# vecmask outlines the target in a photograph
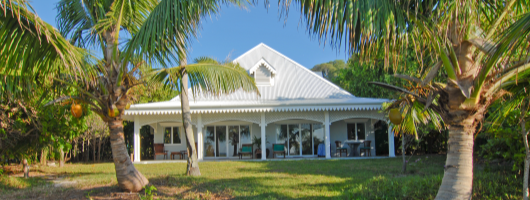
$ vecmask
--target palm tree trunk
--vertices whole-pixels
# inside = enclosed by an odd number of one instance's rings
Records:
[[[182,118],[186,140],[187,150],[188,154],[187,169],[187,175],[196,176],[200,176],[201,174],[199,168],[198,162],[197,151],[195,147],[195,143],[193,133],[191,121],[191,114],[188,97],[188,76],[185,67],[182,72],[181,85],[181,92],[180,96],[181,100]],[[180,65],[185,66],[187,65],[185,57],[184,59],[181,59]]]
[[[471,117],[467,119],[462,120],[460,124],[452,124],[449,128],[448,148],[444,174],[436,199],[471,199],[472,193],[473,171],[473,147],[474,143],[473,136],[474,131],[473,120],[475,120]]]
[[[126,191],[138,192],[146,185],[148,184],[148,180],[138,171],[136,169],[131,161],[126,148],[125,144],[123,128],[123,120],[118,118],[114,118],[109,120],[108,124],[110,132],[112,154],[115,167],[118,184],[120,188]]]

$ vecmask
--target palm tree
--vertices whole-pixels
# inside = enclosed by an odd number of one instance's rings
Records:
[[[194,176],[200,175],[197,153],[191,123],[191,113],[189,105],[190,91],[195,98],[198,95],[207,95],[218,96],[234,92],[241,89],[247,92],[255,91],[259,95],[257,87],[253,78],[249,76],[246,70],[237,64],[230,61],[226,61],[222,63],[214,59],[207,57],[202,57],[195,59],[194,64],[187,65],[184,59],[181,60],[180,66],[171,68],[165,68],[157,71],[154,80],[158,82],[165,82],[169,87],[178,89],[180,93],[181,106],[182,112],[182,120],[186,137],[188,154],[187,169],[187,174]],[[191,90],[188,90],[188,81],[190,84]]]
[[[0,69],[0,95],[8,94],[9,98],[15,98],[29,96],[33,88],[52,77],[58,71],[82,76],[87,72],[82,68],[83,58],[86,54],[84,49],[78,48],[72,45],[56,30],[53,27],[42,20],[35,14],[30,4],[25,0],[0,0],[0,59],[3,63]]]
[[[402,160],[403,158],[402,172],[406,173],[406,139],[405,134],[413,136],[418,140],[418,125],[426,125],[430,122],[433,124],[436,130],[443,130],[443,119],[435,111],[421,103],[415,100],[417,97],[421,97],[425,98],[428,94],[425,93],[428,89],[419,85],[417,86],[413,86],[409,91],[405,92],[395,101],[391,103],[384,104],[383,107],[387,113],[391,109],[399,109],[403,117],[401,124],[395,124],[393,131],[402,135]],[[385,83],[375,82],[369,82],[372,84],[386,88],[395,90],[396,87]]]
[[[86,84],[71,84],[77,87],[79,95],[60,99],[76,98],[89,105],[91,110],[99,114],[108,125],[110,133],[112,153],[119,187],[126,191],[139,191],[149,182],[133,165],[126,149],[123,131],[123,111],[131,101],[128,90],[146,80],[137,80],[137,71],[139,66],[145,63],[142,60],[168,67],[174,61],[184,62],[186,50],[191,37],[195,35],[202,17],[217,13],[222,3],[233,2],[239,4],[239,1],[216,1],[212,0],[198,1],[150,0],[62,0],[57,4],[59,29],[63,35],[69,37],[71,43],[79,47],[100,49],[103,55],[103,59],[86,66],[98,73],[88,79],[92,80]],[[186,68],[182,66],[182,87],[186,87]],[[71,79],[67,77],[54,79],[64,83],[71,83]],[[185,126],[188,139],[188,147],[192,146],[188,136],[191,126]],[[189,119],[189,106],[183,113],[185,119]],[[123,35],[130,35],[131,39],[119,40]],[[183,120],[189,125],[192,120]],[[242,77],[233,77],[230,81]],[[198,169],[198,165],[192,169]]]
[[[444,177],[436,198],[441,199],[470,199],[472,194],[473,166],[473,138],[477,125],[483,121],[484,115],[491,103],[505,93],[500,89],[500,85],[530,67],[526,59],[514,60],[510,62],[499,62],[509,56],[503,53],[510,45],[495,45],[495,38],[512,24],[521,14],[528,12],[530,2],[525,0],[493,1],[417,1],[413,0],[397,1],[386,0],[366,1],[345,0],[341,1],[308,1],[294,0],[295,4],[299,6],[302,13],[302,18],[310,35],[325,40],[329,39],[332,46],[340,48],[342,41],[349,53],[359,53],[364,60],[370,60],[380,55],[384,56],[386,66],[407,67],[399,64],[409,47],[413,46],[420,64],[429,66],[429,73],[417,81],[430,87],[430,98],[420,98],[416,100],[429,106],[441,116],[449,131],[448,149]],[[443,84],[431,84],[432,79],[440,70],[447,75],[447,82]],[[286,13],[290,7],[290,0],[278,0]],[[438,105],[431,104],[434,99]]]

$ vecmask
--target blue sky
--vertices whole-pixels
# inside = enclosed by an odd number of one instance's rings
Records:
[[[248,50],[262,42],[306,67],[311,69],[314,65],[337,59],[341,59],[346,60],[346,55],[343,48],[338,52],[327,45],[325,46],[319,43],[317,39],[311,39],[305,30],[305,25],[300,24],[300,14],[298,10],[293,7],[290,12],[287,22],[284,22],[284,18],[280,19],[277,5],[272,2],[268,10],[261,3],[245,10],[231,6],[226,6],[222,8],[219,15],[203,20],[202,28],[198,37],[191,45],[192,49],[189,54],[189,58],[193,59],[200,56],[210,56],[223,61],[229,54],[231,59],[234,59]],[[55,19],[57,15],[56,4],[59,0],[33,0],[31,4],[42,19],[56,27],[56,23]]]

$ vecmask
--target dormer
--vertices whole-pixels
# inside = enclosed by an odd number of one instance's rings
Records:
[[[258,86],[274,86],[274,79],[276,74],[276,70],[265,60],[263,58],[258,62],[249,70],[249,74],[253,76],[255,79],[257,87]]]

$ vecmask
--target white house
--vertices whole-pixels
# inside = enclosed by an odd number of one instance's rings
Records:
[[[220,97],[200,96],[194,98],[190,94],[190,103],[195,141],[197,142],[199,159],[217,159],[235,157],[243,144],[251,144],[254,137],[261,138],[261,145],[271,150],[274,143],[283,143],[288,157],[316,157],[318,144],[324,143],[326,159],[337,155],[335,141],[340,141],[348,150],[348,154],[352,154],[351,146],[345,144],[349,142],[370,140],[371,156],[376,156],[375,145],[376,147],[374,124],[380,120],[387,121],[384,115],[379,112],[385,99],[363,98],[356,97],[263,43],[261,43],[234,60],[247,70],[249,74],[255,77],[261,96],[241,91]],[[124,119],[134,121],[134,162],[140,161],[140,148],[139,131],[142,126],[149,125],[154,129],[154,143],[164,143],[164,149],[171,153],[185,150],[185,138],[183,134],[180,101],[178,96],[169,101],[132,105],[125,113]],[[394,137],[392,132],[388,131],[389,156],[394,157]],[[261,160],[267,159],[266,154],[262,153]],[[362,143],[355,148],[363,147]]]

